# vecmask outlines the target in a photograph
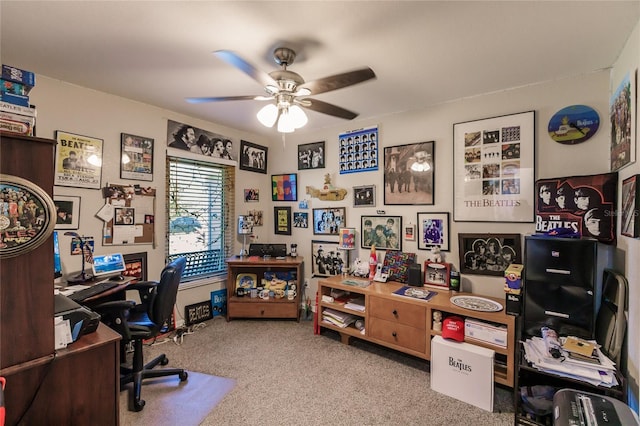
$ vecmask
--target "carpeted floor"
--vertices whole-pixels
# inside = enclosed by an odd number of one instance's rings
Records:
[[[168,421],[172,411],[180,411],[178,394],[192,387],[199,387],[186,398],[196,402],[212,393],[220,392],[216,385],[204,390],[191,380],[195,372],[236,380],[236,385],[202,421],[201,425],[400,425],[512,425],[514,420],[512,390],[495,385],[494,412],[488,412],[431,390],[429,382],[429,362],[352,338],[352,345],[341,344],[337,333],[326,331],[320,336],[314,335],[311,322],[283,320],[234,320],[230,322],[218,318],[204,323],[204,327],[184,336],[180,345],[172,341],[145,347],[145,360],[164,352],[168,355],[170,367],[184,367],[190,372],[189,380],[181,385],[176,377],[164,398],[176,397],[175,402],[160,401],[143,385],[142,394],[147,403],[144,410],[157,412],[151,424],[134,417],[141,413],[129,412],[121,403],[121,423],[125,425],[188,425],[192,423]],[[122,391],[121,398],[126,398],[126,391]]]

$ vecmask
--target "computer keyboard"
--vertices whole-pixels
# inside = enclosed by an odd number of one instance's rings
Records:
[[[85,289],[80,290],[71,294],[67,297],[76,302],[81,302],[93,296],[97,295],[115,287],[117,287],[121,283],[112,281],[104,281],[95,284]]]

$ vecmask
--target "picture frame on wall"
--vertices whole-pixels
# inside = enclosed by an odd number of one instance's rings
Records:
[[[291,173],[289,174],[277,174],[271,176],[272,184],[272,201],[297,201],[297,173]]]
[[[294,212],[293,215],[293,227],[300,228],[308,228],[308,213],[306,212]]]
[[[291,219],[292,209],[288,206],[274,206],[274,233],[280,235],[291,235],[292,222]]]
[[[327,241],[311,240],[312,269],[312,277],[328,277],[341,274],[343,267],[349,268],[349,250],[339,250],[339,242],[335,241]]]
[[[378,170],[378,127],[365,128],[346,132],[339,135],[339,156],[340,174],[346,174]]]
[[[450,227],[449,212],[440,213],[417,212],[418,230],[418,249],[423,250],[430,250],[434,247],[438,247],[442,251],[450,251]]]
[[[257,173],[267,174],[267,169],[268,147],[262,146],[245,140],[241,140],[240,149],[240,157],[239,166],[240,170],[245,170]]]
[[[454,221],[473,222],[515,222],[528,223],[534,221],[535,143],[535,111],[528,111],[519,113],[453,124],[454,148]]]
[[[137,281],[147,281],[147,252],[138,252],[140,253],[123,254],[124,259],[126,268],[122,273],[123,276],[129,278],[133,278]]]
[[[55,230],[75,230],[79,229],[80,208],[81,202],[81,197],[77,196],[72,196],[54,195],[53,200],[56,208],[55,225]]]
[[[640,237],[640,188],[639,183],[640,175],[633,175],[623,180],[622,189],[622,206],[621,229],[621,234],[628,237],[636,238]]]
[[[383,250],[402,250],[402,216],[371,216],[363,215],[361,218],[361,248],[370,248],[375,244],[376,249]]]
[[[435,141],[417,143],[393,146],[384,148],[384,205],[433,205],[435,198]]]
[[[154,139],[146,137],[138,136],[126,133],[121,133],[121,149],[120,178],[125,179],[148,181],[153,181],[153,163]]]
[[[321,142],[316,142],[298,145],[298,170],[319,169],[325,168],[325,141],[319,141]]]
[[[77,187],[87,189],[101,189],[101,176],[103,160],[103,139],[56,130],[55,166],[54,185],[60,186]]]
[[[318,208],[312,209],[313,221],[313,235],[332,235],[339,236],[339,228],[346,226],[346,207],[334,207],[332,208]]]
[[[376,185],[364,185],[362,186],[357,186],[353,187],[353,197],[354,207],[376,207]]]
[[[610,121],[611,125],[610,156],[610,171],[614,172],[636,162],[636,87],[637,71],[634,73],[627,73],[620,82],[611,97],[610,102]]]
[[[458,234],[460,271],[463,274],[489,275],[496,276],[503,276],[504,272],[511,263],[522,264],[521,238],[521,234],[477,234],[462,233]]]

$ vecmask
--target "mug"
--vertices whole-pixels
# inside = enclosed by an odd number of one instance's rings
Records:
[[[269,299],[269,290],[264,289],[260,291],[258,295],[261,299]]]
[[[298,293],[294,290],[290,289],[291,290],[287,290],[286,295],[289,301],[290,300],[294,300],[297,294]]]

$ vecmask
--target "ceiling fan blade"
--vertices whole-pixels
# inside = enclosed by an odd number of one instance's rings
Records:
[[[215,97],[192,97],[186,98],[187,102],[196,104],[199,103],[215,102],[226,101],[249,100],[269,100],[274,98],[270,97],[251,95],[247,95],[245,96],[237,96]]]
[[[376,77],[374,71],[367,67],[362,69],[335,75],[320,79],[305,83],[299,86],[298,89],[303,88],[309,89],[313,95],[327,92],[335,90],[360,83]]]
[[[332,104],[317,100],[308,98],[304,98],[305,103],[300,103],[300,106],[318,112],[349,120],[356,118],[359,114],[345,109]]]
[[[218,50],[213,52],[217,57],[234,66],[239,69],[264,86],[273,86],[278,87],[277,82],[267,73],[258,69],[253,65],[242,58],[232,51],[224,50]]]

